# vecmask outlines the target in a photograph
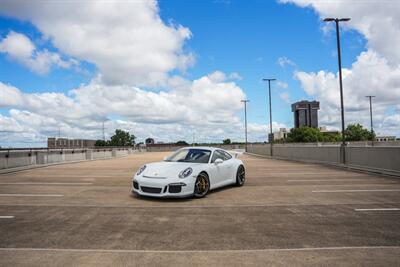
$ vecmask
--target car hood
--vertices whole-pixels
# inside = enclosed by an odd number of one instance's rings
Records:
[[[172,162],[162,161],[164,162],[159,162],[146,164],[146,168],[142,174],[142,176],[145,176],[153,178],[161,178],[178,177],[179,173],[189,167],[190,167],[194,170],[193,171],[192,175],[197,175],[197,168],[201,166],[206,164],[202,163],[198,163],[176,162]]]

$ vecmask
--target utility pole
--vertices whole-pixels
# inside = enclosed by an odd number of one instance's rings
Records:
[[[376,96],[371,95],[367,95],[369,96],[365,96],[369,98],[370,110],[370,120],[371,134],[375,133],[374,132],[373,127],[373,117],[372,113],[373,115],[372,110],[372,98]],[[374,137],[372,141],[372,146],[374,146]]]
[[[248,139],[247,136],[247,103],[251,101],[247,100],[242,100],[240,101],[244,103],[245,120],[245,152],[247,152]]]
[[[336,26],[337,47],[338,53],[338,60],[339,76],[340,94],[341,108],[342,140],[342,163],[346,165],[346,160],[345,155],[346,157],[345,149],[346,145],[345,138],[345,129],[344,112],[343,95],[342,74],[341,58],[340,39],[340,35],[339,22],[346,22],[350,20],[350,18],[325,18],[324,21],[327,22],[335,22]]]
[[[374,132],[373,127],[373,117],[372,113],[373,115],[372,110],[372,98],[377,97],[375,96],[370,95],[365,97],[369,98],[370,110],[370,122],[371,132]]]
[[[269,78],[264,78],[263,81],[268,81],[269,97],[269,108],[270,126],[270,134],[268,140],[269,138],[270,146],[270,155],[272,158],[273,154],[273,141],[272,124],[272,109],[271,92],[271,81],[275,81],[277,79]]]
[[[104,120],[102,123],[102,127],[103,141],[105,141],[105,127]]]

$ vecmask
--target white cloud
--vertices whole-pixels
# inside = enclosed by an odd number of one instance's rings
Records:
[[[229,76],[229,79],[234,80],[235,80],[239,81],[243,79],[243,78],[240,74],[236,72],[232,72]]]
[[[243,110],[240,100],[246,97],[242,89],[233,82],[222,80],[226,75],[220,71],[192,81],[177,79],[170,83],[178,86],[168,91],[153,92],[127,85],[107,85],[96,79],[90,83],[69,91],[68,95],[61,93],[24,93],[12,86],[0,83],[0,107],[14,109],[10,111],[11,117],[23,125],[34,129],[43,135],[57,129],[58,125],[62,125],[62,128],[69,129],[70,135],[75,136],[74,133],[79,133],[83,136],[90,136],[91,128],[100,123],[110,115],[120,117],[121,121],[130,122],[130,125],[141,125],[144,130],[163,128],[157,135],[176,136],[176,127],[202,129],[205,139],[207,131],[216,133],[223,128],[224,134],[234,135],[241,132],[233,125],[242,125],[241,120],[236,116],[237,112]],[[223,135],[208,138],[220,139]],[[183,134],[191,136],[190,132]],[[89,134],[84,134],[86,130]]]
[[[268,135],[270,132],[270,128],[269,124],[248,123],[248,129],[249,141],[253,142],[256,141],[267,141],[268,139]],[[272,130],[273,132],[277,132],[282,128],[288,128],[286,125],[275,121],[273,121],[272,124]]]
[[[72,57],[92,63],[96,65],[106,83],[125,83],[138,86],[142,85],[153,86],[161,84],[167,77],[169,72],[176,69],[184,70],[195,62],[193,54],[184,51],[184,42],[192,36],[190,30],[180,25],[166,24],[161,20],[157,3],[153,0],[143,1],[109,1],[105,2],[87,1],[82,2],[68,1],[38,1],[34,3],[23,0],[6,0],[1,3],[0,13],[32,22],[52,43],[61,52]]]
[[[69,68],[73,65],[77,65],[75,61],[71,59],[65,62],[58,53],[50,52],[47,50],[39,51],[31,41],[28,37],[22,34],[11,31],[6,37],[0,41],[0,52],[7,54],[10,58],[27,67],[32,71],[40,74],[44,74],[48,73],[52,65],[55,65],[62,68]]]
[[[290,94],[288,92],[284,92],[280,94],[280,98],[287,103],[291,103]]]
[[[365,95],[377,95],[374,99],[374,118],[376,125],[380,125],[379,131],[383,133],[390,130],[384,128],[387,124],[383,122],[387,109],[394,108],[400,109],[400,66],[396,67],[390,66],[386,60],[372,51],[362,52],[350,69],[343,69],[343,80],[344,102],[346,114],[346,123],[351,123],[362,122],[367,128],[369,125],[369,102]],[[300,82],[306,93],[314,97],[321,102],[321,109],[320,124],[335,125],[339,125],[340,113],[340,100],[338,80],[338,74],[324,71],[320,71],[316,73],[296,72],[295,76]],[[400,134],[400,123],[396,135]]]
[[[386,1],[385,3],[360,1],[354,2],[350,5],[345,0],[331,1],[301,0],[280,0],[284,3],[292,2],[302,7],[309,7],[315,9],[321,18],[338,16],[343,17],[351,17],[351,21],[342,24],[342,26],[354,29],[363,34],[367,41],[367,51],[362,52],[349,69],[343,68],[343,83],[345,114],[345,123],[362,123],[365,127],[369,127],[369,102],[365,95],[377,95],[374,99],[374,119],[376,131],[381,134],[391,134],[400,135],[400,122],[396,121],[396,116],[393,112],[399,112],[400,108],[400,51],[392,48],[400,46],[400,5],[394,2]],[[315,72],[296,71],[294,75],[299,81],[307,94],[321,101],[320,124],[335,127],[340,126],[340,103],[338,77],[337,73],[322,70]],[[329,32],[327,27],[324,35]]]
[[[288,88],[288,84],[286,82],[278,81],[277,82],[277,86],[283,89],[287,89]]]
[[[308,0],[278,0],[283,3],[293,3],[301,7],[309,7],[315,9],[322,18],[329,17],[350,17],[351,21],[342,24],[347,27],[357,30],[364,35],[368,42],[368,48],[372,49],[387,59],[391,63],[397,65],[400,61],[400,50],[392,47],[397,47],[400,42],[400,18],[398,15],[400,12],[400,6],[398,1],[353,1],[349,5],[349,1],[343,0],[330,1]]]
[[[278,65],[279,65],[283,68],[287,66],[290,66],[295,67],[296,65],[295,63],[286,57],[279,57],[277,61]]]

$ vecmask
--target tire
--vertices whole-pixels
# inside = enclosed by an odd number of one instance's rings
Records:
[[[236,178],[236,186],[243,186],[245,181],[245,169],[243,165],[240,165],[238,168]]]
[[[209,191],[210,187],[210,183],[208,175],[205,173],[200,173],[197,178],[195,183],[194,190],[194,197],[197,198],[201,198],[205,196],[206,196]]]

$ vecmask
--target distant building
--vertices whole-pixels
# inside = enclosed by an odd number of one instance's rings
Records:
[[[376,141],[382,142],[385,141],[396,141],[396,136],[376,136]]]
[[[96,140],[77,139],[57,138],[48,138],[47,145],[48,148],[53,149],[64,148],[68,149],[77,148],[87,148],[94,147],[96,142]]]
[[[273,135],[273,140],[279,140],[284,139],[286,138],[288,133],[286,128],[280,128],[278,132],[274,132]]]
[[[319,127],[320,132],[323,133],[327,133],[336,134],[340,133],[339,131],[335,130],[328,130],[326,126],[321,126],[323,127]]]
[[[319,102],[317,101],[307,101],[303,100],[292,104],[292,112],[294,112],[294,127],[297,128],[304,126],[318,128],[318,111],[320,107]]]

